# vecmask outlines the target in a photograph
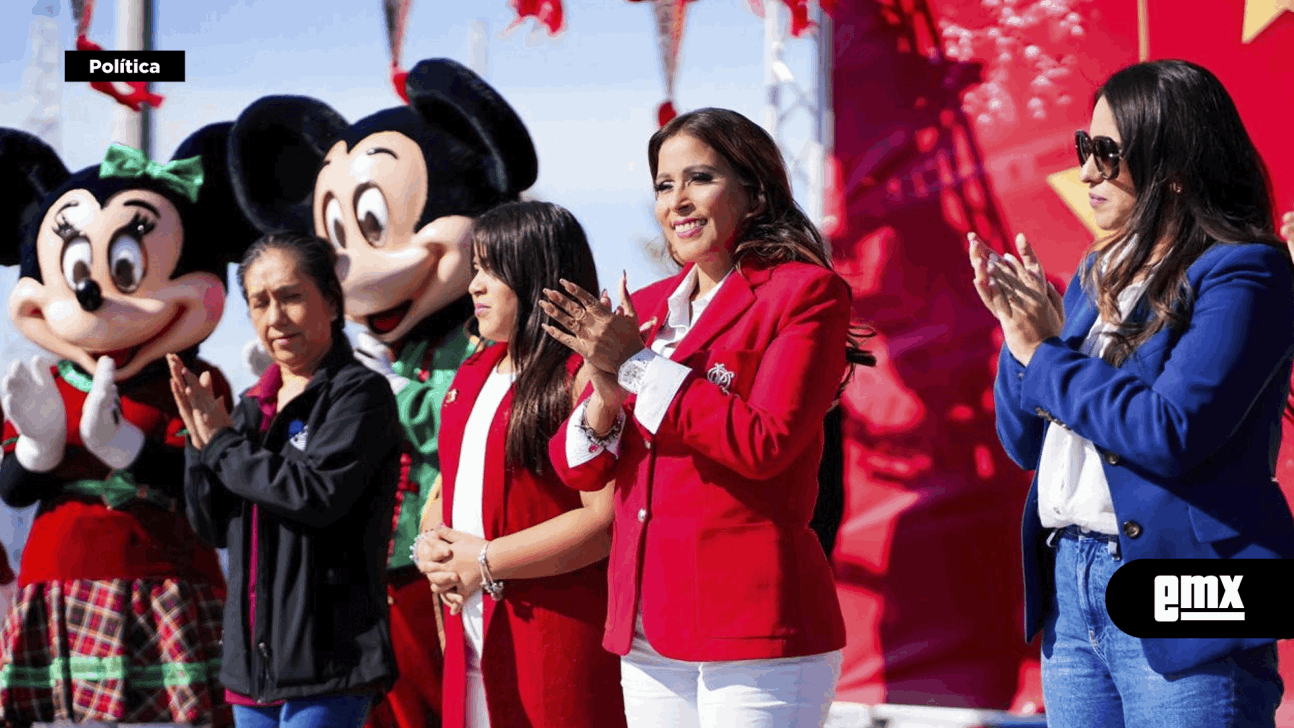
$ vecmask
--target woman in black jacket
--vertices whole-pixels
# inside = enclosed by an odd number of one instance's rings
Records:
[[[374,698],[386,692],[396,675],[388,628],[388,607],[382,584],[399,468],[397,404],[385,379],[357,362],[343,331],[343,293],[335,271],[336,253],[326,241],[306,235],[272,234],[253,244],[237,270],[257,336],[274,361],[255,386],[245,391],[231,418],[214,394],[207,374],[197,377],[171,356],[172,389],[190,436],[186,484],[189,517],[199,535],[229,552],[230,572],[220,677],[240,728],[270,728],[280,725],[359,728]]]

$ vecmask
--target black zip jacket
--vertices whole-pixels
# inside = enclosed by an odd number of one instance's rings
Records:
[[[395,680],[396,670],[389,634],[389,611],[384,582],[400,458],[397,404],[386,380],[356,361],[348,341],[339,339],[303,391],[278,412],[264,436],[260,434],[262,416],[256,399],[244,395],[233,412],[234,427],[219,431],[201,451],[188,447],[185,482],[188,516],[200,538],[229,549],[230,575],[224,622],[221,681],[228,689],[262,702],[313,697],[372,687],[385,692]],[[248,570],[253,502],[259,506],[254,634],[248,634]]]

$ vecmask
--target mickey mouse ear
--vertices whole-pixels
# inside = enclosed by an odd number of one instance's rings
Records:
[[[471,70],[450,59],[422,60],[410,71],[406,80],[406,89],[410,106],[428,123],[471,137],[462,140],[487,152],[485,173],[502,196],[511,197],[533,185],[537,177],[537,155],[531,138],[523,122],[502,96]]]
[[[174,160],[197,156],[201,157],[203,166],[203,182],[199,190],[195,218],[186,223],[186,257],[198,265],[218,269],[241,258],[242,254],[259,236],[259,231],[246,216],[238,204],[230,177],[230,138],[234,122],[220,122],[203,127],[181,142],[172,158]]]
[[[229,169],[234,194],[243,211],[257,227],[266,232],[286,229],[309,231],[313,229],[311,203],[317,173],[327,152],[349,125],[335,110],[317,99],[301,96],[267,96],[253,103],[239,115],[230,134]]]
[[[19,264],[27,226],[38,224],[46,197],[69,179],[70,173],[53,149],[39,138],[20,130],[0,128],[0,187],[8,191],[0,197],[0,265]]]

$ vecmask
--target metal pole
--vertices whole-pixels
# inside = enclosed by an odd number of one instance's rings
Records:
[[[816,204],[817,210],[811,213],[815,224],[821,227],[825,221],[827,186],[826,171],[828,159],[834,154],[833,67],[834,49],[833,24],[830,16],[823,11],[819,2],[816,6],[817,36],[817,75],[816,84],[817,118],[815,122],[815,140],[817,144],[817,159],[814,169],[815,198],[811,204]]]
[[[154,50],[154,0],[117,0],[116,17],[117,28],[116,47],[120,50]],[[139,113],[119,104],[113,109],[112,122],[112,141],[139,149],[152,157],[152,107],[143,104]],[[152,91],[152,83],[147,88]]]
[[[470,22],[470,59],[469,68],[484,79],[488,77],[488,43],[489,39],[488,22],[482,18]]]
[[[779,93],[779,80],[774,71],[774,64],[780,59],[782,50],[782,41],[779,29],[780,17],[780,2],[775,1],[764,3],[764,81],[766,88],[765,128],[774,139],[778,138],[780,116]]]

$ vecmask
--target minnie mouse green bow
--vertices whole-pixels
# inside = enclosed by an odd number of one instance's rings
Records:
[[[121,144],[114,144],[109,147],[99,170],[99,178],[112,177],[137,178],[144,177],[158,181],[187,198],[192,202],[197,201],[199,191],[204,179],[201,157],[198,156],[172,161],[163,165],[151,160],[141,151]]]

